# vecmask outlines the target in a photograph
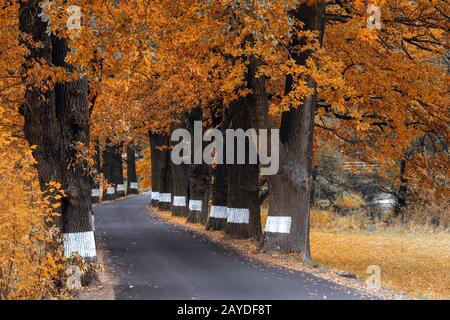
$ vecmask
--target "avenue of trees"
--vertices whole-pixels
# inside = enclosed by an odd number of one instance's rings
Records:
[[[16,215],[15,224],[26,234],[42,229],[45,236],[29,236],[55,256],[37,261],[33,269],[49,270],[45,283],[51,283],[64,259],[77,252],[88,261],[96,260],[92,203],[139,192],[135,150],[147,140],[150,147],[151,206],[186,218],[188,222],[204,224],[208,230],[221,230],[231,237],[255,239],[263,250],[296,253],[307,263],[311,262],[309,243],[309,220],[313,197],[313,180],[331,173],[318,171],[318,151],[332,147],[340,158],[378,165],[381,175],[390,173],[389,192],[396,197],[396,214],[401,218],[408,204],[420,199],[424,190],[432,190],[434,202],[447,202],[449,194],[448,167],[449,119],[448,66],[448,31],[449,7],[445,0],[342,1],[296,0],[224,0],[210,1],[136,0],[132,1],[0,0],[0,115],[0,177],[3,208],[10,208],[8,217],[0,219],[1,246],[9,241],[14,229],[7,221]],[[204,129],[280,129],[280,165],[277,175],[261,176],[261,164],[173,164],[170,154],[175,142],[169,138],[176,128],[185,128],[193,134],[195,121],[202,121]],[[9,263],[36,254],[31,251],[11,260],[11,250],[0,250],[0,277],[19,268]],[[381,10],[381,29],[370,28],[368,4],[376,4]],[[269,203],[268,227],[262,229],[260,208],[264,199]],[[55,253],[52,243],[60,233],[65,252]],[[6,284],[1,283],[0,298],[11,296]],[[439,215],[437,223],[448,224],[450,218]],[[33,228],[29,225],[29,215],[34,217]]]

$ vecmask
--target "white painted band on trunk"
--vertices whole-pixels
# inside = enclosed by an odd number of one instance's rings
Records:
[[[173,203],[174,206],[186,206],[186,197],[182,196],[174,196]]]
[[[227,208],[227,223],[233,223],[248,224],[249,222],[249,209],[243,208]]]
[[[226,219],[228,216],[227,211],[227,207],[225,206],[218,206],[212,205],[210,209],[210,217],[215,218],[222,219]]]
[[[172,201],[171,193],[160,193],[159,201],[162,202],[169,203],[173,202]]]
[[[202,200],[189,200],[189,210],[194,211],[202,211]]]
[[[106,194],[115,194],[115,189],[111,187],[107,189]]]
[[[117,187],[117,191],[125,191],[125,185],[123,184],[118,184]]]
[[[279,233],[290,233],[291,226],[292,222],[292,218],[289,216],[268,216],[267,219],[264,231],[266,232]]]
[[[94,197],[99,197],[100,195],[100,190],[98,189],[91,189],[91,196]]]
[[[153,192],[152,190],[151,194],[151,198],[152,200],[156,200],[159,201],[160,193],[158,192]]]
[[[136,182],[130,182],[130,189],[138,189],[138,183]]]
[[[95,240],[93,231],[88,231],[86,232],[64,233],[63,234],[64,250],[64,254],[66,258],[70,258],[73,253],[77,252],[82,257],[96,257],[96,251]]]

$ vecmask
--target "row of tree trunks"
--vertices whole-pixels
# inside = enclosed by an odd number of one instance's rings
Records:
[[[62,232],[64,241],[64,253],[69,259],[75,251],[87,260],[92,261],[96,260],[96,251],[91,214],[92,209],[91,200],[91,182],[83,164],[78,158],[79,147],[89,147],[89,113],[87,91],[87,79],[81,77],[75,81],[57,83],[53,90],[49,86],[47,90],[41,88],[46,86],[34,86],[32,82],[25,81],[26,90],[23,103],[21,107],[21,112],[24,117],[24,128],[25,136],[30,145],[36,146],[32,154],[35,158],[41,189],[45,191],[51,181],[59,183],[65,192],[65,197],[61,199],[60,215],[56,222]],[[38,47],[25,43],[30,52],[24,65],[24,76],[27,71],[38,60],[49,65],[53,64],[72,72],[76,72],[65,60],[68,48],[65,40],[54,36],[50,37],[46,32],[47,24],[40,19],[39,1],[20,1],[19,14],[19,28],[21,32],[28,35],[35,41],[40,41],[42,45]],[[86,284],[96,279],[96,272],[87,272],[82,280]]]
[[[202,112],[198,107],[190,113],[187,119],[187,123],[180,123],[178,127],[188,128],[193,138],[191,142],[192,157],[190,165],[171,165],[179,174],[174,175],[173,184],[182,188],[182,192],[176,191],[184,197],[187,187],[188,191],[186,195],[187,205],[187,221],[191,223],[200,223],[205,224],[207,229],[219,230],[224,229],[228,235],[238,238],[259,238],[261,234],[261,226],[259,196],[259,164],[248,164],[249,157],[246,153],[246,164],[215,164],[211,166],[204,164],[194,164],[194,156],[197,151],[194,144],[195,136],[202,129],[198,124],[194,131],[194,121],[202,121]],[[223,134],[227,128],[246,130],[252,128],[258,128],[264,125],[268,108],[268,101],[264,91],[264,79],[256,79],[257,61],[252,58],[248,74],[248,86],[255,86],[254,93],[240,99],[231,106],[228,116],[213,114],[213,127],[221,127]],[[181,215],[185,207],[177,207],[175,215]],[[208,208],[210,192],[212,197],[210,211],[208,217]],[[152,172],[158,167],[163,167],[156,164],[152,166]],[[185,176],[189,176],[189,183],[186,187]],[[237,141],[234,141],[235,149],[237,151]],[[247,148],[250,142],[247,139]],[[205,147],[203,144],[196,147]]]
[[[259,198],[259,164],[248,164],[248,147],[246,151],[247,164],[232,164],[207,166],[199,164],[189,165],[189,201],[187,221],[205,223],[205,216],[208,200],[208,186],[209,168],[211,168],[212,188],[211,210],[206,228],[216,230],[224,228],[225,232],[232,237],[261,239],[261,249],[267,251],[297,252],[306,263],[311,261],[309,242],[309,225],[313,144],[314,122],[316,99],[316,85],[310,77],[307,82],[314,93],[303,101],[301,105],[295,105],[282,114],[280,130],[280,167],[278,173],[267,178],[269,190],[269,214],[263,238],[261,235],[260,207]],[[247,77],[247,84],[252,93],[229,106],[229,114],[230,123],[225,127],[234,129],[265,128],[274,128],[268,116],[268,101],[263,78],[255,77],[259,62],[253,57],[249,57],[249,65]],[[324,8],[322,3],[312,5],[302,4],[292,12],[293,16],[304,23],[304,30],[318,31],[321,42],[324,25]],[[291,39],[290,53],[298,65],[303,66],[311,55],[310,51],[300,50],[306,43],[306,39],[295,35]],[[189,117],[192,137],[193,120],[201,120],[201,110],[194,110]],[[293,87],[293,77],[287,76],[285,90],[288,95]],[[216,214],[217,207],[226,208],[226,214]]]
[[[112,148],[112,154],[111,177],[111,183],[114,185],[116,193],[116,198],[125,197],[125,188],[123,172],[122,151],[122,144],[115,144]]]
[[[122,145],[120,144],[114,144],[107,138],[103,151],[102,172],[109,185],[103,191],[103,200],[113,200],[125,196],[125,194],[138,194],[139,190],[137,178],[135,158],[135,149],[133,145],[127,146],[127,185],[125,185],[123,172]]]

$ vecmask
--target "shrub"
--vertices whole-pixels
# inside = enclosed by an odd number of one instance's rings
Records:
[[[57,200],[62,197],[57,184],[50,185],[46,196],[40,191],[31,150],[21,139],[15,138],[8,133],[0,133],[0,205],[2,209],[0,215],[0,299],[42,299],[54,297],[58,291],[55,285],[55,279],[61,272],[65,266],[65,261],[58,236],[58,230],[52,223],[56,210],[59,204]]]

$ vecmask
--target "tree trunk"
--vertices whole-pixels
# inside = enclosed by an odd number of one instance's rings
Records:
[[[63,166],[65,160],[62,153],[62,148],[61,133],[62,129],[57,120],[57,113],[55,101],[55,91],[50,89],[45,90],[30,82],[25,84],[26,86],[23,103],[19,109],[24,118],[24,131],[25,137],[31,146],[37,146],[33,151],[33,155],[37,162],[37,168],[40,186],[44,192],[47,188],[47,184],[52,181],[62,182]],[[37,14],[41,12],[37,2],[29,0],[20,2],[19,17],[19,28],[21,32],[30,36],[34,41],[38,41],[43,45],[38,48],[30,45],[24,42],[30,52],[24,65],[24,76],[26,76],[26,72],[33,67],[34,61],[42,60],[49,67],[52,63],[51,40],[46,31],[47,24],[40,19]],[[57,218],[57,224],[62,227],[61,219]]]
[[[221,164],[211,167],[211,203],[208,220],[206,227],[207,230],[224,230],[227,220],[227,212],[228,187],[228,183],[227,170],[226,165]]]
[[[278,174],[269,178],[269,213],[265,229],[262,245],[262,251],[298,252],[304,261],[309,263],[311,260],[309,240],[310,199],[311,170],[312,166],[314,122],[316,99],[316,93],[304,100],[303,105],[291,108],[289,111],[283,112],[280,129],[280,168]],[[294,14],[296,18],[303,22],[305,29],[319,31],[323,34],[323,4],[311,5],[300,5]],[[304,52],[292,51],[291,54],[299,65],[304,65],[311,52]],[[291,48],[304,44],[304,40],[293,36]],[[291,91],[293,80],[289,75],[286,80],[286,94]],[[315,90],[315,84],[312,79],[308,79],[308,85]]]
[[[123,197],[125,196],[125,187],[123,173],[122,150],[123,149],[121,144],[117,144],[113,146],[111,173],[112,182],[115,187],[116,191],[116,198]]]
[[[174,164],[171,160],[172,172],[173,177],[172,181],[173,185],[173,201],[172,214],[175,216],[187,216],[188,212],[189,188],[190,166],[184,163],[178,164]],[[184,122],[172,126],[172,131],[179,128],[187,128],[187,118]],[[179,142],[174,141],[170,141],[172,147]]]
[[[261,235],[261,224],[259,194],[259,164],[250,164],[249,160],[250,140],[246,144],[245,158],[246,164],[241,164],[227,165],[228,189],[228,195],[227,204],[228,208],[227,221],[225,232],[233,237],[240,238],[252,238],[259,239]],[[245,131],[252,128],[256,130],[269,127],[268,116],[268,110],[269,104],[265,89],[265,81],[263,77],[257,77],[258,66],[262,63],[258,59],[253,56],[248,56],[249,61],[247,73],[247,87],[253,92],[242,98],[230,106],[229,112],[231,115],[229,127],[235,129],[240,128]],[[235,141],[234,145],[235,155],[234,154],[236,164],[237,146]]]
[[[151,195],[151,207],[158,208],[160,196],[161,187],[163,175],[165,155],[164,151],[160,149],[167,144],[165,135],[149,132],[149,137],[151,157],[151,185],[152,190]]]
[[[108,139],[107,139],[104,146],[103,155],[102,170],[104,178],[109,185],[108,187],[104,186],[103,194],[101,199],[107,201],[116,199],[116,192],[115,190],[112,176],[114,147]]]
[[[192,165],[190,170],[189,189],[189,200],[188,209],[187,222],[194,223],[199,223],[206,224],[207,220],[207,209],[209,197],[208,187],[209,185],[209,173],[207,165],[198,165]]]
[[[228,185],[227,168],[225,163],[221,164],[216,164],[211,167],[211,205],[209,209],[209,215],[206,227],[207,230],[223,230],[225,227],[227,219],[227,207]],[[227,127],[225,115],[225,110],[223,110],[219,116],[213,114],[213,127],[219,127],[224,135],[226,126]],[[226,149],[224,144],[223,154],[226,154]]]
[[[100,186],[99,182],[100,166],[100,156],[101,158],[100,151],[100,143],[98,138],[97,138],[93,141],[95,145],[95,153],[93,157],[94,162],[93,167],[93,173],[92,171],[90,175],[91,187],[91,202],[94,203],[99,203],[100,201]]]
[[[78,151],[76,147],[78,143],[89,148],[89,114],[87,78],[81,78],[72,82],[57,84],[55,88],[55,98],[58,121],[62,128],[61,137],[63,144],[63,153],[66,157],[65,163],[74,163],[73,168],[70,164],[68,169],[63,171],[63,188],[67,191],[62,203],[63,230],[66,255],[76,251],[84,258],[90,260],[95,260],[96,256],[95,244],[92,221],[92,205],[90,200],[91,188],[88,174],[80,163],[76,162]],[[54,65],[70,69],[71,67],[65,63],[68,48],[65,40],[54,37],[52,41],[52,57]],[[93,278],[86,281],[97,280],[96,272],[89,272],[86,276]]]
[[[188,212],[189,188],[189,180],[190,174],[189,169],[189,165],[184,164],[176,165],[172,163],[173,185],[173,203],[172,212],[174,216],[187,216]]]
[[[209,183],[209,167],[203,163],[199,164],[195,164],[192,161],[190,166],[189,189],[189,197],[187,221],[191,223],[199,223],[206,224],[208,214],[207,214],[209,195],[208,189]],[[202,114],[201,109],[197,108],[191,112],[189,119],[189,129],[193,138],[194,136],[194,121],[202,121]],[[194,147],[194,139],[192,139],[192,155],[193,157],[195,152]],[[202,145],[198,147],[203,147]]]
[[[234,164],[227,164],[227,178],[228,182],[227,199],[227,222],[225,228],[225,233],[235,238],[259,238],[261,231],[261,225],[259,201],[259,168],[258,164],[249,164],[249,139],[246,139],[245,148],[245,164],[236,164],[238,154],[236,141],[234,141]],[[230,106],[230,113],[234,113],[231,120],[230,128],[246,130],[252,128],[252,121],[256,109],[251,93],[245,97],[241,98]]]
[[[162,173],[160,192],[159,204],[158,208],[162,211],[172,211],[172,204],[173,182],[173,178],[171,160],[169,146],[169,137],[165,135],[165,148],[162,155],[163,165],[161,169],[161,175]]]
[[[135,148],[133,143],[131,143],[127,148],[127,195],[130,194],[139,194],[139,189],[137,176],[136,169]]]
[[[89,147],[89,114],[87,92],[87,81],[84,77],[74,81],[58,83],[53,90],[42,91],[42,86],[36,86],[32,83],[26,83],[24,101],[20,111],[24,117],[24,128],[25,136],[30,145],[36,145],[33,155],[37,162],[36,166],[38,172],[41,189],[46,190],[50,181],[61,183],[66,196],[61,199],[60,217],[56,222],[63,234],[65,256],[69,258],[76,252],[88,261],[94,261],[96,257],[96,250],[91,215],[92,207],[90,199],[91,187],[88,172],[85,171],[85,162],[78,160],[79,146]],[[21,1],[19,11],[19,27],[20,31],[31,36],[33,40],[42,42],[42,47],[28,46],[30,53],[24,66],[25,71],[29,69],[33,59],[41,59],[46,62],[73,71],[71,67],[64,62],[68,50],[65,40],[56,38],[50,39],[45,31],[47,26],[38,15],[41,11],[38,1]],[[85,285],[97,279],[95,272],[87,272],[82,280]]]
[[[406,161],[407,160],[404,159],[400,160],[400,183],[397,194],[397,202],[394,209],[396,217],[400,216],[402,224],[404,220],[404,214],[403,210],[406,205],[407,188],[406,169]]]

